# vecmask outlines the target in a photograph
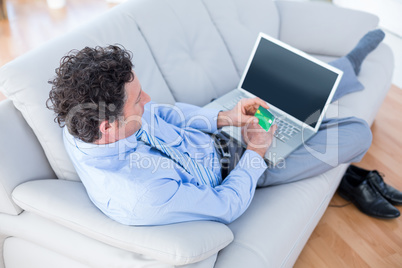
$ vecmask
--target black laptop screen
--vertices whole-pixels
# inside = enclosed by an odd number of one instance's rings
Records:
[[[291,51],[263,38],[261,39],[247,73],[241,86],[244,89],[261,98],[314,128],[330,93],[337,78],[338,74]]]

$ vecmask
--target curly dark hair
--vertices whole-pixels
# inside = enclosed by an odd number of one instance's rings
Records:
[[[99,130],[100,123],[105,120],[113,123],[123,112],[123,107],[126,100],[125,88],[125,84],[134,80],[134,78],[131,52],[118,45],[112,45],[105,47],[85,48],[81,50],[72,50],[60,60],[60,67],[56,69],[56,77],[52,80],[47,82],[53,85],[45,106],[55,112],[56,116],[54,120],[61,127],[67,126],[68,130],[73,136],[78,138],[85,142],[92,143],[101,138],[101,133]]]

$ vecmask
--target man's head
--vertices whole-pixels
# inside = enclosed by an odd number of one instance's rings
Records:
[[[87,47],[79,51],[73,50],[61,59],[60,67],[56,69],[56,77],[48,83],[53,84],[46,106],[57,114],[55,120],[61,127],[66,126],[71,134],[85,142],[105,144],[114,142],[133,134],[140,128],[144,105],[151,100],[142,90],[138,79],[132,69],[131,53],[123,48],[116,46],[91,48]]]

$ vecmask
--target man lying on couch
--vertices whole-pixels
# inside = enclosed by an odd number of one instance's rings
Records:
[[[56,120],[64,129],[64,142],[67,151],[93,203],[110,218],[127,225],[157,225],[196,220],[211,220],[229,223],[239,217],[249,206],[256,188],[295,181],[320,174],[332,168],[327,162],[337,154],[326,153],[319,161],[302,146],[287,158],[285,167],[268,167],[263,158],[272,141],[276,126],[266,132],[258,124],[258,119],[252,115],[260,105],[268,109],[267,104],[258,98],[241,100],[231,111],[221,111],[202,108],[177,102],[176,106],[153,104],[132,69],[131,54],[119,46],[84,48],[70,53],[62,59],[54,80],[49,83],[53,85],[47,105],[56,112]],[[357,118],[352,118],[328,119],[323,122],[320,131],[306,143],[317,152],[334,145],[338,151],[338,164],[359,161],[371,145],[371,132],[366,122]],[[223,176],[220,163],[219,141],[206,133],[217,133],[219,128],[230,124],[243,127],[243,138],[247,145],[245,150],[239,149],[238,163]],[[367,33],[353,51],[333,64],[354,77],[359,71],[361,63],[368,53],[380,43],[384,36],[382,31],[377,30]],[[361,88],[350,88],[345,80],[338,88],[338,97]],[[339,140],[326,142],[326,138],[333,130],[338,132]],[[236,158],[232,156],[232,166]]]

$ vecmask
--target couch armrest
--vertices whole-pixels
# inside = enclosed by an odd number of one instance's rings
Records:
[[[369,13],[354,10],[337,7],[329,3],[309,2],[276,1],[280,16],[280,23],[279,38],[283,41],[291,45],[308,53],[340,57],[346,55],[357,43],[362,36],[369,31],[377,27],[379,20],[377,16]]]
[[[20,184],[27,181],[39,179],[50,179],[56,177],[48,162],[43,150],[33,132],[24,119],[19,111],[15,108],[10,100],[5,100],[0,103],[0,127],[1,125],[0,137],[0,212],[13,215],[18,215],[22,210],[12,201],[11,194],[15,187]]]
[[[231,231],[226,225],[216,222],[205,221],[191,222],[160,226],[126,226],[112,220],[106,216],[92,204],[81,182],[57,180],[39,180],[25,183],[17,187],[13,193],[13,200],[25,210],[34,213],[51,220],[87,236],[118,248],[141,254],[166,263],[177,265],[187,264],[201,261],[215,254],[230,243],[234,239]]]

